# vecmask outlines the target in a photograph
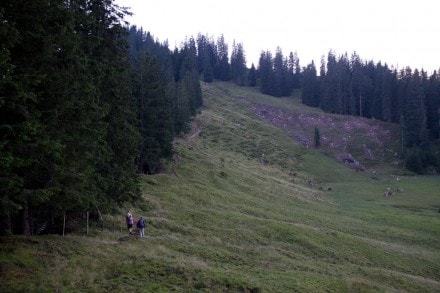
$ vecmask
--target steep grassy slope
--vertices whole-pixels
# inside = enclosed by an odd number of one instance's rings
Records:
[[[176,155],[164,174],[141,177],[145,202],[131,207],[136,218],[141,215],[147,216],[149,223],[145,240],[129,236],[120,228],[121,216],[108,216],[105,231],[94,230],[91,236],[78,235],[1,238],[0,247],[0,291],[131,292],[204,291],[213,292],[367,292],[376,291],[440,292],[440,214],[436,212],[440,206],[440,181],[438,177],[415,177],[396,175],[390,172],[402,172],[396,167],[385,167],[379,161],[370,164],[374,169],[358,172],[335,160],[331,152],[315,150],[295,140],[293,124],[288,127],[267,121],[256,108],[265,107],[285,113],[327,116],[315,109],[306,108],[291,99],[273,99],[248,88],[239,88],[227,83],[203,84],[205,103],[203,111],[195,120],[190,134],[176,141]],[[385,198],[382,192],[387,188],[402,188],[404,192]],[[334,138],[340,133],[333,128]],[[334,120],[344,119],[333,115]],[[321,133],[327,130],[322,124]],[[366,144],[374,143],[364,138]]]

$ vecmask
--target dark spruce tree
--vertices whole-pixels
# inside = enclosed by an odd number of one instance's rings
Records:
[[[171,102],[170,97],[166,92],[161,70],[156,61],[146,51],[141,51],[139,55],[140,66],[137,71],[133,72],[133,79],[136,85],[133,89],[137,99],[138,119],[139,123],[138,127],[141,135],[141,141],[137,161],[137,169],[140,174],[155,174],[160,167],[160,159],[171,156],[172,152],[173,126],[173,122],[171,114]]]
[[[321,144],[320,139],[320,133],[319,128],[315,126],[314,131],[314,146],[317,148],[319,148]]]
[[[433,140],[440,138],[440,77],[435,70],[429,79],[429,82],[427,86],[426,94],[427,124],[429,131],[430,138]]]
[[[350,63],[348,58],[348,54],[346,53],[340,57],[337,64],[339,79],[337,93],[337,101],[340,106],[337,110],[338,114],[348,115],[352,115],[354,111],[355,106],[355,102],[352,94],[350,85],[351,79]]]
[[[322,78],[321,96],[320,101],[321,105],[320,105],[323,110],[327,112],[335,113],[338,105],[337,100],[337,93],[338,83],[336,69],[336,58],[333,52],[330,51],[327,58],[326,73],[325,77]]]
[[[198,66],[199,74],[203,74],[203,80],[208,83],[213,82],[214,78],[214,67],[216,63],[216,47],[213,41],[212,41],[207,37],[203,35],[199,34],[197,40],[197,54]]]
[[[351,79],[351,93],[354,105],[353,115],[361,116],[362,108],[361,110],[362,104],[362,90],[361,92],[363,75],[362,68],[362,63],[359,57],[355,51],[351,57],[350,61]]]
[[[302,98],[302,103],[306,105],[314,107],[318,107],[320,103],[319,98],[319,83],[317,77],[317,72],[313,60],[312,63],[307,66],[303,71],[303,75]]]
[[[208,41],[207,37],[199,33],[197,37],[196,44],[197,42],[197,55],[198,71],[201,75],[206,67],[206,63],[210,60],[207,60],[207,51]]]
[[[386,101],[382,101],[382,81],[384,73],[383,65],[379,62],[376,66],[374,73],[373,85],[374,91],[371,110],[372,118],[380,120],[384,119],[383,118],[383,111],[382,113],[383,108],[382,106],[383,104],[387,104]]]
[[[284,69],[283,56],[282,51],[280,47],[278,47],[276,51],[275,57],[273,61],[273,75],[272,73],[273,78],[272,80],[273,84],[272,95],[276,97],[281,97],[283,92],[282,93],[284,82]]]
[[[161,170],[161,163],[162,159],[172,156],[172,142],[174,135],[174,124],[173,99],[176,94],[176,86],[172,55],[167,45],[156,42],[150,34],[137,29],[135,26],[130,29],[129,41],[131,56],[131,75],[132,91],[137,101],[137,107],[138,129],[141,134],[141,141],[138,147],[138,155],[136,160],[137,172],[143,174],[153,174]]]
[[[406,143],[407,147],[415,147],[427,142],[426,111],[425,98],[425,94],[423,86],[421,77],[417,68],[414,72],[408,85],[404,111],[405,123],[407,132]]]
[[[223,34],[218,38],[217,43],[217,51],[216,62],[214,68],[214,77],[217,79],[224,81],[229,81],[230,79],[230,68],[229,59],[228,46],[224,39],[224,38]]]
[[[126,202],[140,199],[140,192],[135,167],[135,160],[138,154],[138,147],[140,138],[137,126],[138,122],[136,118],[137,109],[135,96],[133,97],[130,85],[130,66],[126,39],[128,34],[127,29],[121,25],[121,11],[112,5],[112,1],[102,1],[93,5],[92,11],[96,11],[92,20],[92,26],[99,24],[96,34],[103,39],[95,49],[95,59],[99,60],[101,68],[97,68],[96,62],[93,67],[97,71],[92,73],[96,77],[100,76],[100,82],[97,86],[100,94],[100,103],[105,110],[103,120],[106,126],[105,135],[105,144],[110,152],[100,160],[95,154],[96,166],[99,174],[95,184],[104,192],[99,194],[99,208],[106,210],[114,208],[114,202],[119,206]]]
[[[243,86],[245,85],[246,81],[247,68],[246,67],[246,59],[243,47],[244,46],[240,43],[236,44],[234,40],[233,47],[231,58],[231,77],[233,82],[238,85]]]
[[[268,51],[265,52],[263,51],[260,56],[259,62],[258,73],[259,77],[261,81],[261,91],[263,94],[274,95],[274,84],[273,79],[274,81],[273,68],[273,62],[271,53]]]
[[[378,87],[380,87],[380,91],[382,103],[382,114],[381,121],[391,122],[393,115],[393,107],[392,109],[393,103],[393,81],[394,77],[392,71],[388,67],[386,63],[381,70],[382,71],[381,75],[381,79],[379,82]]]
[[[374,85],[376,67],[373,61],[370,61],[365,64],[363,71],[363,77],[361,85],[360,107],[362,111],[362,115],[361,116],[369,118],[373,118],[372,102],[374,98]]]
[[[301,87],[301,78],[302,78],[301,74],[301,70],[300,61],[297,52],[295,51],[294,53],[289,55],[289,63],[291,63],[290,67],[291,65],[293,72],[293,81],[292,87],[295,89],[300,89]]]
[[[187,132],[189,129],[189,124],[191,117],[195,116],[203,103],[198,71],[197,68],[197,52],[194,40],[192,39],[186,42],[181,50],[174,53],[179,61],[175,66],[178,66],[179,77],[176,81],[177,85],[176,94],[176,99],[174,112],[175,114],[175,130],[178,135],[181,132]]]
[[[251,67],[249,71],[248,78],[249,86],[254,87],[257,85],[257,75],[255,67],[253,63],[252,63]]]
[[[293,90],[295,87],[295,65],[294,56],[292,52],[290,52],[289,57],[285,62],[285,86],[283,92],[283,96],[289,96],[292,94]]]

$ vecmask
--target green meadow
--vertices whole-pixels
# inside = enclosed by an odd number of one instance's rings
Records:
[[[96,222],[87,236],[81,230],[63,236],[53,235],[0,238],[0,292],[440,292],[440,178],[436,176],[416,176],[404,170],[394,154],[399,145],[397,127],[377,121],[369,121],[371,127],[388,127],[387,143],[381,148],[360,131],[353,131],[344,148],[355,154],[365,169],[359,172],[335,158],[338,148],[313,148],[294,139],[295,133],[313,136],[314,124],[301,124],[301,129],[295,129],[295,123],[283,127],[260,117],[254,108],[259,105],[277,109],[294,117],[302,114],[338,122],[355,118],[326,114],[319,110],[301,105],[298,92],[291,98],[274,98],[263,95],[248,87],[237,87],[229,83],[216,82],[211,84],[202,84],[204,103],[201,113],[192,121],[191,132],[176,139],[174,159],[164,163],[162,174],[140,177],[144,201],[127,206],[118,214],[105,216],[104,230]],[[146,216],[148,223],[144,240],[129,235],[122,225],[124,210],[130,208],[135,217]],[[349,130],[327,127],[320,123],[320,134],[340,142]],[[358,145],[366,145],[375,152],[374,159],[364,157]],[[383,197],[388,187],[394,196]]]

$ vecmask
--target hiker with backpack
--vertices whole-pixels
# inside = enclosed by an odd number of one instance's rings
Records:
[[[131,233],[132,235],[132,229],[134,222],[133,216],[131,212],[130,213],[130,209],[127,213],[126,218],[127,227],[130,235]]]
[[[137,223],[137,227],[139,230],[139,232],[140,238],[144,238],[145,221],[142,216],[141,218],[140,216],[140,218]]]

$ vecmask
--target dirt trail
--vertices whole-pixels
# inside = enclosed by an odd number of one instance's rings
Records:
[[[194,140],[200,133],[201,131],[200,127],[198,127],[195,132],[196,133],[191,134],[188,138],[189,143],[190,142]]]

